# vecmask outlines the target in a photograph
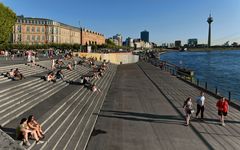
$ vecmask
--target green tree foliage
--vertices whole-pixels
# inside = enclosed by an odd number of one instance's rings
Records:
[[[11,31],[12,32],[14,24],[16,23],[16,18],[17,18],[15,13],[9,8],[5,6],[1,3],[0,4],[0,45],[5,44],[9,41],[10,35]]]

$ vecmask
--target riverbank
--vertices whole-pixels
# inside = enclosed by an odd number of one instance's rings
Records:
[[[191,52],[195,52],[210,51],[225,51],[236,50],[240,50],[240,47],[231,47],[227,48],[190,48],[187,50]]]
[[[213,51],[209,52],[205,51],[197,52],[176,52],[166,53],[161,56],[161,60],[166,61],[172,64],[185,68],[193,70],[195,73],[195,82],[213,92],[218,93],[226,97],[230,96],[232,100],[240,100],[240,92],[239,94],[240,87],[239,82],[240,84],[240,65],[239,67],[240,61],[239,59],[240,55],[240,50],[228,50],[226,51]]]

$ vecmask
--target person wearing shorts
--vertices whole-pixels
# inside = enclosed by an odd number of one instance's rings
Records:
[[[224,126],[225,126],[224,119],[225,116],[227,116],[228,108],[229,108],[228,101],[226,98],[222,97],[223,98],[219,99],[216,105],[218,109],[218,113],[221,125]]]

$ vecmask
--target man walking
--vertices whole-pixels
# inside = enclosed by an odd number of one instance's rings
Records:
[[[204,111],[205,107],[204,109],[205,99],[204,92],[201,92],[199,98],[198,96],[196,100],[197,104],[197,107],[196,118],[198,118],[198,115],[201,110],[201,119],[203,122],[204,115]]]

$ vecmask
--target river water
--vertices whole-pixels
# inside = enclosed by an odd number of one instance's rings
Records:
[[[201,87],[204,87],[206,81],[208,84],[208,89],[215,92],[215,89],[217,86],[219,94],[228,97],[228,92],[231,91],[231,95],[232,99],[236,100],[240,100],[240,50],[229,50],[225,51],[221,51],[199,52],[171,52],[160,55],[160,59],[170,62],[176,65],[190,69],[195,72],[195,79],[199,79]]]

